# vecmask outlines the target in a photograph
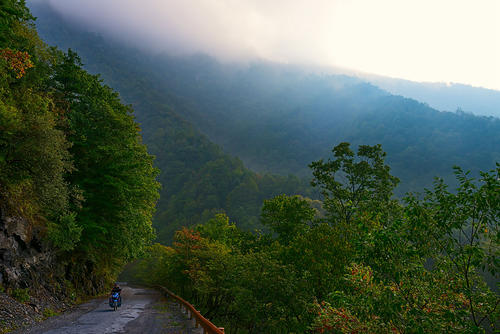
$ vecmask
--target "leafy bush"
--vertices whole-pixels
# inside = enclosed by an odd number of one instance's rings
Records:
[[[78,226],[75,213],[71,213],[60,217],[59,222],[57,223],[49,223],[48,228],[48,237],[51,241],[55,247],[63,251],[69,251],[73,250],[80,239],[82,231],[82,227]]]

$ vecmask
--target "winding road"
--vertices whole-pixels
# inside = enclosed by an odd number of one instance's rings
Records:
[[[194,322],[186,317],[174,303],[166,301],[158,291],[150,289],[138,288],[122,285],[122,305],[117,311],[113,311],[109,306],[106,298],[98,298],[84,304],[69,312],[51,318],[33,327],[14,333],[43,334],[85,334],[118,333],[149,333],[153,334],[160,333],[186,333],[190,334],[201,333],[201,329],[194,328]]]

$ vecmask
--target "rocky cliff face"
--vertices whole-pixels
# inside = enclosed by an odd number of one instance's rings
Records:
[[[43,243],[41,231],[33,226],[25,218],[6,215],[4,210],[0,210],[0,333],[6,329],[18,328],[42,319],[49,314],[66,309],[69,305],[66,301],[70,300],[69,296],[71,292],[64,279],[64,266],[56,262],[55,254]]]
[[[40,239],[39,234],[26,219],[19,217],[10,217],[5,215],[3,209],[0,212],[0,284],[5,287],[14,289],[21,288],[30,288],[43,284],[52,269],[53,255],[49,250],[44,248]]]

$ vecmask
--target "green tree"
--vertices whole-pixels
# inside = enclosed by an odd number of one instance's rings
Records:
[[[262,210],[261,219],[262,224],[270,227],[273,232],[277,233],[280,241],[286,244],[298,235],[303,233],[308,229],[311,222],[315,215],[315,210],[310,207],[307,201],[306,201],[299,196],[280,195],[273,198],[274,199],[265,200]]]
[[[42,225],[48,220],[57,221],[59,216],[67,214],[69,198],[71,191],[64,179],[65,174],[73,170],[68,151],[70,144],[61,128],[65,126],[65,121],[54,107],[51,96],[41,83],[49,77],[47,71],[54,60],[51,51],[38,37],[36,33],[29,25],[28,21],[31,17],[23,1],[2,1],[0,5],[0,200],[4,209],[23,216]]]
[[[27,8],[24,0],[2,0],[0,3],[0,49],[13,44],[19,45],[19,42],[25,42],[22,37],[15,33],[15,31],[19,24],[27,22],[33,18],[30,13],[28,8]]]
[[[138,255],[142,249],[153,237],[151,223],[152,215],[158,195],[158,184],[155,180],[158,171],[153,167],[153,160],[142,143],[138,132],[139,128],[133,119],[131,108],[121,104],[118,94],[102,83],[98,76],[91,75],[82,69],[80,59],[70,49],[55,68],[54,86],[69,108],[67,115],[69,124],[68,136],[73,145],[69,151],[73,154],[76,171],[68,176],[68,180],[82,191],[85,199],[78,213],[77,219],[83,229],[80,248],[95,255],[104,250],[120,261],[130,259]]]
[[[437,179],[433,191],[428,190],[423,201],[418,200],[415,196],[407,196],[407,208],[410,224],[416,232],[410,236],[415,238],[414,243],[425,239],[432,257],[435,261],[434,266],[450,273],[454,282],[454,290],[465,298],[464,305],[467,312],[463,316],[463,320],[471,319],[471,328],[479,329],[483,326],[494,326],[500,316],[500,297],[485,283],[485,273],[489,273],[497,283],[500,279],[500,165],[497,163],[496,169],[489,172],[481,172],[481,177],[478,181],[471,177],[459,167],[455,167],[455,172],[459,185],[455,193],[449,192],[446,185],[442,179]]]
[[[48,47],[38,36],[32,24],[32,17],[23,0],[2,0],[0,4],[0,209],[3,214],[24,217],[33,224],[33,237],[44,241],[55,250],[59,261],[65,267],[66,276],[54,278],[71,280],[82,293],[94,293],[104,288],[106,283],[115,277],[121,264],[139,255],[154,237],[151,221],[158,194],[157,171],[153,166],[153,157],[148,154],[139,134],[139,127],[133,118],[131,108],[122,104],[117,93],[102,83],[98,76],[91,75],[84,70],[78,56],[70,50],[67,55],[53,47]]]
[[[239,233],[235,223],[230,223],[229,218],[226,214],[222,213],[216,214],[214,218],[209,219],[206,223],[196,226],[196,230],[204,237],[214,241],[217,241],[228,246],[232,246],[233,244],[238,243]]]
[[[498,282],[499,234],[499,209],[500,169],[497,164],[497,169],[487,173],[481,173],[481,179],[477,181],[471,178],[459,168],[455,169],[459,185],[455,193],[449,192],[443,181],[438,179],[433,190],[428,190],[423,201],[410,194],[406,199],[407,205],[402,216],[387,222],[383,225],[369,217],[362,217],[357,223],[363,225],[353,237],[353,254],[350,258],[353,262],[346,270],[341,288],[330,295],[324,303],[316,303],[318,315],[312,327],[319,332],[336,333],[367,332],[371,333],[386,332],[397,332],[477,333],[498,326],[500,297],[486,283],[485,276],[486,271]]]
[[[333,148],[334,160],[330,159],[326,161],[320,160],[310,164],[314,177],[311,183],[314,187],[319,186],[324,197],[323,202],[331,222],[336,223],[341,222],[346,225],[350,225],[357,215],[367,212],[386,216],[393,211],[395,202],[391,200],[393,190],[400,180],[391,175],[389,166],[384,163],[386,153],[382,151],[381,145],[360,145],[356,157],[349,143],[343,142]]]

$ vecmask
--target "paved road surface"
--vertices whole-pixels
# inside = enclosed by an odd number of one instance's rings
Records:
[[[17,333],[40,334],[68,334],[141,333],[155,334],[164,333],[185,333],[189,334],[200,333],[200,329],[193,328],[193,321],[188,320],[175,304],[166,301],[157,290],[134,288],[122,284],[122,306],[116,311],[110,308],[106,298],[95,299],[78,307],[73,311],[51,318],[35,327],[16,332]]]

